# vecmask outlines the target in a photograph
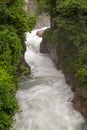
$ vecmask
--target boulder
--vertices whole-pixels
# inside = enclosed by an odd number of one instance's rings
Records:
[[[37,36],[42,37],[43,35],[44,30],[39,30],[41,31],[37,31],[36,34]]]

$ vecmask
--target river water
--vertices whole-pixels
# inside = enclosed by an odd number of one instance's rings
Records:
[[[41,54],[39,51],[39,47],[42,40],[42,39],[35,35],[38,30],[35,30],[30,33],[26,33],[26,40],[25,42],[26,46],[25,59],[30,66],[32,71],[31,78],[28,79],[20,83],[19,84],[19,89],[16,96],[18,100],[21,110],[21,112],[17,113],[16,114],[14,118],[17,121],[13,124],[13,128],[10,129],[13,130],[87,130],[87,128],[85,125],[85,121],[83,117],[80,113],[73,109],[73,105],[71,101],[72,101],[74,94],[71,90],[71,88],[68,84],[67,86],[64,75],[61,70],[57,70],[55,66],[49,56],[45,54]],[[42,28],[42,30],[47,28],[45,27],[46,28]]]

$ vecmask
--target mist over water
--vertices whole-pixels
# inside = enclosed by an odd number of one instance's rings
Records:
[[[16,96],[19,102],[20,107],[22,111],[21,112],[16,114],[14,118],[17,121],[13,124],[13,128],[10,130],[87,130],[87,128],[85,125],[85,121],[83,117],[80,113],[73,109],[73,105],[71,101],[72,101],[74,94],[71,90],[71,88],[68,84],[67,86],[64,75],[61,70],[58,71],[52,61],[49,57],[48,55],[43,54],[39,53],[39,47],[42,40],[42,39],[35,35],[38,30],[35,30],[30,33],[26,33],[26,40],[25,42],[26,46],[25,59],[27,63],[31,66],[32,74],[32,78],[27,79],[27,80],[20,83],[19,84],[19,89]],[[47,28],[43,28],[40,30],[42,30]]]

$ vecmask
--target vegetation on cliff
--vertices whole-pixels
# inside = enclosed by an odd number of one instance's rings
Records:
[[[53,15],[52,20],[53,21],[52,28],[46,31],[45,36],[50,43],[51,44],[55,46],[56,46],[57,50],[59,63],[63,71],[73,79],[73,82],[75,82],[75,86],[74,91],[75,91],[75,95],[78,101],[78,107],[82,107],[82,112],[86,117],[87,115],[87,1],[85,0],[54,0],[56,3],[54,7],[52,6],[51,10],[53,11]],[[47,0],[44,1],[45,8],[49,13],[50,15],[50,11],[48,7],[51,4],[52,0],[49,0],[49,5],[46,6]],[[38,0],[39,3],[43,3],[42,0]],[[46,9],[47,7],[48,9],[48,10]]]
[[[30,13],[29,11],[25,11],[24,9],[25,3],[24,5],[24,0],[0,0],[0,130],[9,130],[13,121],[12,117],[17,110],[18,110],[18,106],[17,102],[15,98],[17,87],[16,82],[17,84],[17,68],[18,64],[23,56],[24,48],[25,50],[24,39],[24,35],[25,31],[31,31],[34,26],[36,22],[36,20],[35,16],[30,15]]]

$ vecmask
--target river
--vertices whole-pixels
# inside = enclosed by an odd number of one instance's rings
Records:
[[[13,118],[17,121],[13,124],[13,128],[10,129],[12,130],[87,130],[87,127],[83,116],[73,108],[72,100],[74,95],[75,94],[71,91],[71,87],[67,84],[66,83],[64,75],[61,70],[57,70],[54,64],[47,54],[41,54],[39,51],[40,44],[42,40],[43,39],[35,35],[38,30],[34,30],[30,33],[26,32],[26,40],[25,42],[26,46],[25,59],[27,63],[31,66],[32,74],[31,73],[31,78],[29,78],[20,83],[19,84],[19,89],[17,92],[16,96],[18,100],[21,110],[21,112],[17,113]],[[45,26],[42,30],[47,28]]]

